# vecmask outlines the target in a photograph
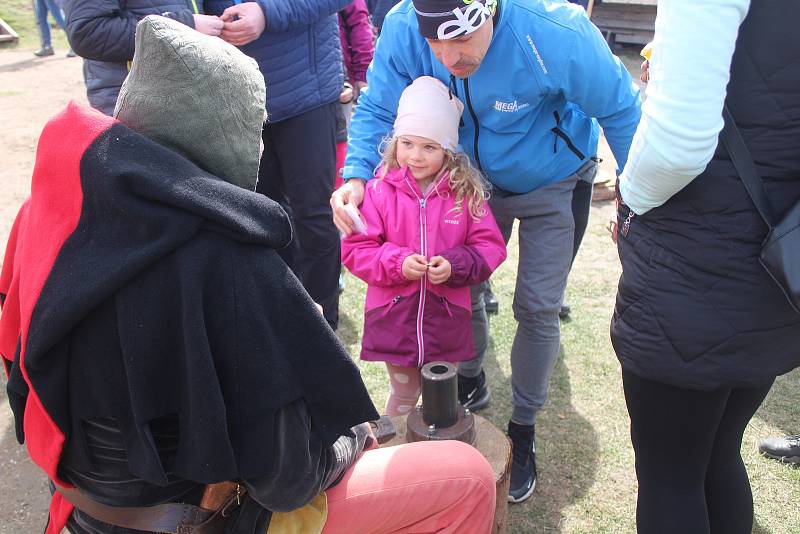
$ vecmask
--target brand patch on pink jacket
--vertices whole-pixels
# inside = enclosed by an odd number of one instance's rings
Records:
[[[465,201],[462,212],[454,211],[455,199],[445,175],[424,194],[406,168],[390,171],[382,181],[373,180],[367,184],[365,198],[360,208],[367,225],[367,235],[351,235],[342,241],[342,261],[350,271],[368,284],[361,358],[372,361],[384,361],[403,366],[419,366],[431,361],[462,361],[474,358],[471,324],[470,286],[488,279],[491,274],[506,258],[506,247],[496,223],[487,206],[487,215],[477,221],[470,216]],[[447,259],[452,267],[451,278],[443,284],[433,285],[426,279],[410,282],[402,275],[402,262],[415,252],[429,258],[439,255]]]

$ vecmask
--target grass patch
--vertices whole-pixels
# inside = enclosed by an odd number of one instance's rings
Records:
[[[509,507],[510,533],[635,533],[636,476],[629,434],[629,422],[623,396],[619,367],[609,339],[609,326],[620,269],[615,249],[604,227],[612,211],[611,203],[593,207],[587,234],[570,277],[567,299],[573,309],[572,318],[562,323],[562,351],[551,382],[548,402],[537,419],[537,456],[540,469],[538,486],[531,501]],[[762,458],[756,451],[758,438],[773,434],[800,432],[800,372],[796,371],[778,379],[772,392],[746,431],[742,452],[752,481],[756,518],[755,533],[800,533],[800,469]],[[491,343],[485,366],[494,397],[490,408],[480,413],[504,430],[511,411],[509,354],[516,326],[511,310],[517,260],[516,230],[509,248],[509,258],[493,277],[494,290],[500,301],[500,313],[491,318]],[[340,307],[342,315],[340,335],[352,354],[359,354],[365,285],[348,273]],[[358,362],[363,377],[378,408],[383,408],[389,384],[383,364]]]
[[[41,38],[33,7],[32,0],[1,0],[0,5],[0,17],[10,24],[19,36],[19,41],[15,43],[0,43],[0,50],[15,48],[28,49],[38,49],[41,45]],[[50,23],[52,44],[58,50],[62,49],[66,51],[69,47],[65,32],[56,25],[54,20],[50,14],[47,19]]]

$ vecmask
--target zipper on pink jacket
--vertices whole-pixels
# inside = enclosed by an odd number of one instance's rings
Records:
[[[419,202],[420,210],[420,253],[427,258],[427,232],[426,209],[427,200],[432,193],[437,190],[438,184],[445,176],[430,186],[427,193],[421,198],[417,194],[407,177],[405,179],[411,190]],[[427,285],[427,271],[420,280],[420,298],[416,323],[417,331],[418,353],[418,367],[424,366],[424,337],[423,333],[424,311],[424,305],[426,297]]]

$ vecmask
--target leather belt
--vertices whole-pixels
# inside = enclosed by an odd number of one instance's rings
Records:
[[[149,532],[179,534],[222,534],[227,520],[227,513],[231,507],[240,503],[243,489],[237,485],[235,489],[216,511],[186,504],[169,503],[145,507],[125,507],[109,506],[90,499],[75,488],[64,488],[57,485],[57,491],[77,509],[100,521],[124,528]]]

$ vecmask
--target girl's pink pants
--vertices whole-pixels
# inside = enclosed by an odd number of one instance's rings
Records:
[[[453,533],[463,534],[487,534],[491,532],[495,507],[495,482],[492,468],[480,452],[469,445],[455,441],[413,443],[367,451],[351,466],[340,483],[327,491],[328,515],[323,534]]]

